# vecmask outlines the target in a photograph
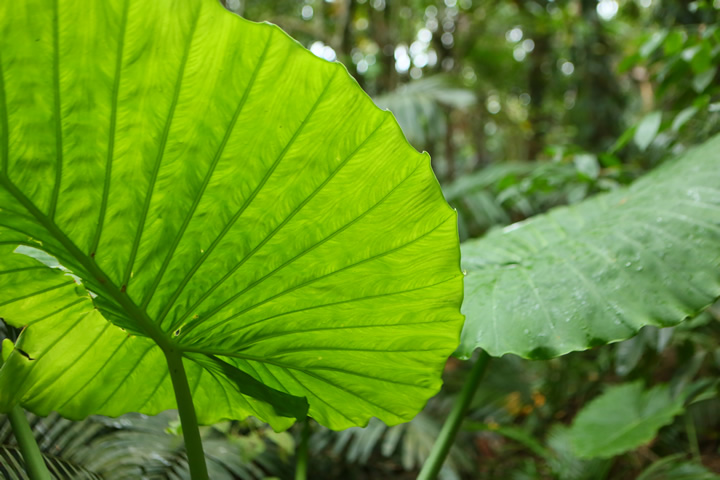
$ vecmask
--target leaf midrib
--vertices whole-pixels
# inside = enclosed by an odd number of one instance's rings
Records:
[[[131,318],[137,323],[141,330],[159,346],[164,351],[172,350],[176,346],[165,333],[150,318],[147,313],[142,310],[123,292],[112,282],[107,274],[90,258],[83,253],[65,234],[51,218],[41,212],[35,204],[27,197],[19,189],[10,179],[5,172],[0,172],[0,183],[48,232],[98,283],[99,288],[120,305]]]

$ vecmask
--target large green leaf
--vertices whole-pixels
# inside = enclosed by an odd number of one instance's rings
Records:
[[[274,26],[250,23],[224,10],[217,1],[32,0],[0,3],[0,247],[0,315],[15,326],[28,325],[0,375],[0,410],[17,402],[42,415],[54,409],[71,418],[131,411],[153,413],[176,406],[161,347],[181,349],[200,422],[255,415],[282,429],[303,413],[304,397],[314,418],[333,429],[365,424],[373,415],[390,424],[410,420],[439,388],[441,367],[457,345],[462,322],[459,310],[462,294],[455,215],[443,199],[427,158],[410,148],[391,114],[377,109],[342,67],[316,58]],[[35,247],[51,255],[82,281],[82,287],[60,269],[45,268],[32,252],[12,253],[18,244]]]
[[[607,458],[638,447],[652,440],[660,428],[672,422],[673,418],[683,412],[683,395],[673,398],[667,385],[659,385],[645,391],[641,381],[612,387],[591,402],[579,413],[570,429],[570,436],[573,447],[578,456],[585,458]]]
[[[494,355],[511,353],[530,358],[547,358],[631,337],[644,325],[673,326],[711,304],[720,294],[720,137],[716,137],[644,177],[628,188],[601,195],[576,205],[553,210],[548,213],[491,233],[484,238],[463,244],[463,266],[467,271],[463,309],[467,317],[458,355],[467,358],[477,346]]]

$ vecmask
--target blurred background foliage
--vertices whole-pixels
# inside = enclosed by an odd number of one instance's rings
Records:
[[[461,239],[482,235],[489,228],[523,219],[557,205],[576,202],[594,193],[626,184],[667,157],[707,138],[720,127],[720,85],[717,66],[720,61],[719,1],[651,0],[443,0],[225,0],[226,7],[252,20],[276,23],[320,57],[341,62],[380,107],[392,110],[413,146],[432,155],[434,169],[451,203],[459,212]]]
[[[487,231],[631,182],[663,161],[720,131],[720,0],[223,0],[225,7],[249,19],[276,23],[321,58],[342,63],[380,107],[392,110],[412,145],[431,154],[434,168],[448,201],[458,210],[461,240],[483,235]],[[632,340],[539,363],[508,356],[494,360],[475,397],[470,413],[441,474],[440,479],[685,480],[720,479],[720,399],[717,394],[720,371],[720,305],[676,328],[645,328]],[[92,418],[79,423],[52,417],[31,421],[58,478],[151,479],[187,479],[177,417],[171,412],[152,418],[132,414],[116,419]],[[380,422],[336,433],[310,423],[310,479],[413,479],[427,456],[470,366],[452,358],[446,366],[444,388],[411,423],[388,428]],[[252,419],[206,427],[203,433],[212,479],[292,479],[294,449],[301,433],[297,428],[281,435]],[[619,416],[646,434],[610,449],[584,441],[582,424],[597,424]],[[19,457],[5,420],[0,418],[0,476],[20,479]],[[611,402],[622,393],[626,412]]]

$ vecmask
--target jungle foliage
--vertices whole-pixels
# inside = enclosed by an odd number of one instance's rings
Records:
[[[38,0],[0,6],[0,316],[4,320],[0,404],[9,421],[0,425],[0,473],[9,478],[42,478],[43,462],[53,478],[292,478],[414,478],[515,478],[519,479],[718,478],[718,404],[720,261],[720,34],[717,2],[590,1],[370,0],[275,2],[195,0],[181,6],[175,2]],[[278,24],[311,50],[311,54],[275,26],[249,22],[227,11]],[[44,456],[22,462],[35,436]]]

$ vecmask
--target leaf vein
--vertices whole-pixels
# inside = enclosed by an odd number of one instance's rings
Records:
[[[287,315],[308,311],[321,308],[329,307],[357,302],[367,300],[398,295],[435,287],[456,279],[456,277],[452,277],[442,281],[428,285],[400,291],[388,292],[380,294],[363,296],[341,301],[328,303],[319,305],[314,305],[288,312],[285,312],[261,319],[257,321],[242,326],[224,334],[228,336],[233,335],[238,332],[267,321]],[[211,326],[201,333],[205,335],[216,328],[222,325],[221,323]]]
[[[74,283],[74,280],[70,280],[65,282],[58,284],[24,295],[10,299],[0,303],[0,307],[5,306],[14,302],[20,301],[34,296],[39,295],[61,288],[69,285]]]
[[[62,411],[65,406],[74,398],[78,396],[80,392],[86,388],[91,383],[97,378],[100,373],[105,371],[105,367],[109,364],[112,359],[124,344],[129,337],[125,337],[118,345],[113,352],[105,361],[85,383],[76,390],[74,394],[68,397],[65,402],[57,407],[57,411]]]
[[[102,404],[95,408],[94,410],[102,414],[102,410],[116,395],[118,391],[125,383],[142,362],[147,355],[153,348],[158,345],[151,343],[137,359],[132,367],[128,369],[122,379],[118,381],[115,387],[109,395],[105,399]]]
[[[127,23],[130,0],[126,0],[124,4],[120,27],[120,35],[118,41],[117,56],[115,68],[115,75],[113,80],[109,134],[108,140],[105,175],[99,215],[97,226],[91,245],[89,255],[94,258],[98,247],[104,225],[109,196],[116,132],[117,107],[120,85],[120,81]]]
[[[334,75],[328,82],[306,116],[282,151],[268,170],[263,178],[240,208],[225,226],[218,236],[206,250],[184,277],[163,309],[157,319],[158,323],[162,323],[165,317],[173,306],[184,289],[197,271],[237,221],[259,193],[272,175],[309,120],[331,85]]]
[[[32,393],[34,397],[40,397],[41,393],[51,389],[51,387],[67,373],[77,367],[79,362],[92,348],[95,343],[105,332],[111,323],[107,322],[106,323],[101,330],[92,341],[87,343],[84,349],[81,350],[79,354],[75,356],[74,360],[70,364],[68,368],[63,369],[52,377],[52,378],[41,383],[38,391]],[[74,325],[72,328],[67,330],[66,334],[79,323],[85,316],[84,314]],[[67,353],[62,356],[67,357]]]
[[[60,63],[59,59],[60,55],[59,22],[59,0],[55,0],[53,9],[53,84],[54,96],[53,103],[55,122],[55,129],[56,151],[57,158],[56,163],[55,182],[53,187],[49,212],[48,217],[53,221],[55,214],[61,185],[63,161],[63,136],[60,93]]]
[[[78,298],[78,299],[60,308],[37,319],[27,322],[25,326],[29,326],[47,319],[55,315],[59,314],[59,313],[83,302],[88,299],[82,298]]]
[[[417,171],[419,164],[409,175],[396,185],[384,196],[370,208],[315,244],[291,258],[273,270],[251,283],[241,291],[235,294],[215,308],[203,317],[199,318],[185,327],[186,334],[200,323],[201,319],[206,320],[219,312],[223,308],[258,285],[278,272],[314,250],[352,226],[367,215],[378,206],[382,204],[385,200]],[[177,321],[180,322],[191,314],[196,305],[194,305]]]
[[[176,235],[156,277],[141,303],[140,308],[145,310],[165,273],[175,251],[184,235],[213,175],[245,104],[254,85],[257,75],[265,61],[267,53],[274,30],[271,30],[262,53],[254,70],[243,95],[226,130],[223,138],[199,189],[187,214],[180,229]]]
[[[366,324],[356,325],[338,326],[318,327],[306,329],[298,329],[286,330],[272,334],[267,335],[260,337],[255,337],[252,342],[242,345],[241,349],[244,349],[256,343],[269,339],[302,333],[322,331],[345,330],[352,329],[377,328],[398,327],[436,324],[453,323],[457,320],[435,320],[433,321],[388,324]],[[222,355],[229,355],[226,353],[216,353]],[[287,313],[296,313],[296,311]]]
[[[295,381],[306,393],[311,395],[327,406],[332,410],[333,410],[352,424],[356,423],[335,406],[325,400],[321,397],[314,393],[314,391],[309,388],[303,383],[294,375],[289,371],[286,370],[285,373]]]
[[[199,16],[197,14],[193,16],[193,22],[186,43],[177,76],[175,82],[175,88],[171,105],[166,120],[163,132],[158,149],[158,153],[154,165],[144,202],[140,220],[132,246],[130,255],[123,279],[122,284],[127,286],[130,280],[134,263],[140,244],[149,212],[155,185],[157,181],[157,177],[163,160],[170,131],[179,99],[186,67],[195,34]]]
[[[326,186],[347,163],[366,143],[379,129],[382,125],[387,117],[384,117],[380,123],[363,142],[340,163],[323,182],[290,213],[287,217],[239,262],[232,268],[219,280],[208,289],[188,310],[185,315],[179,318],[176,322],[182,322],[195,309],[200,305],[218,288],[251,258],[256,253],[265,245],[298,213]],[[215,313],[234,301],[246,292],[246,289],[224,301],[204,318],[209,318]]]
[[[4,175],[8,175],[9,165],[9,135],[10,137],[8,118],[8,111],[5,87],[4,72],[1,51],[0,53],[0,128],[2,128],[2,134],[0,137],[0,174]]]

